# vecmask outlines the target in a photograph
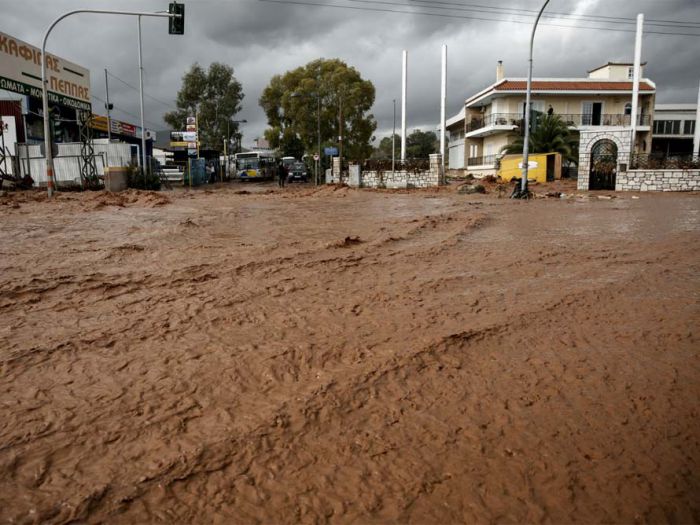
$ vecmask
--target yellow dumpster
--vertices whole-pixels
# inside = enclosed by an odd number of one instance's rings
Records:
[[[548,153],[544,154],[533,154],[529,155],[529,163],[528,180],[533,180],[542,183],[561,178],[561,154],[557,153]],[[523,159],[521,154],[505,155],[501,160],[498,175],[501,179],[507,182],[513,179],[522,177],[522,161]]]

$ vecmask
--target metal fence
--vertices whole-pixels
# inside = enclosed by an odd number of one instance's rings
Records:
[[[632,169],[661,170],[666,169],[686,170],[693,169],[700,169],[700,156],[696,155],[670,155],[644,154],[631,154],[629,168]]]
[[[81,143],[57,143],[58,154],[54,159],[54,174],[56,187],[83,186],[84,182],[81,178],[81,168],[84,160],[81,154]],[[35,185],[43,185],[47,184],[46,173],[46,161],[39,144],[16,144],[15,164],[19,169],[19,177],[30,176],[34,181]],[[128,166],[134,158],[132,149],[129,144],[119,143],[99,144],[94,144],[95,152],[93,156],[99,177],[104,177],[104,167],[115,167]]]

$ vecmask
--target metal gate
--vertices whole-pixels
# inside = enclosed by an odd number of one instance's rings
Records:
[[[617,145],[612,141],[608,139],[604,139],[595,143],[591,150],[589,185],[589,190],[615,190],[618,152]]]

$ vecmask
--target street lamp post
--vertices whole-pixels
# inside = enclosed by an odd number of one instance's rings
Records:
[[[526,95],[525,116],[525,133],[523,147],[522,176],[520,198],[527,198],[528,192],[529,151],[530,119],[531,107],[530,109],[531,99],[532,73],[533,69],[533,56],[534,38],[538,23],[544,11],[550,0],[545,0],[543,5],[538,14],[533,27],[531,35],[529,51],[529,61],[527,85]]]
[[[63,19],[74,14],[82,13],[105,14],[158,17],[169,18],[174,18],[180,16],[175,14],[125,11],[99,10],[92,9],[81,9],[68,12],[60,16],[51,23],[46,32],[42,41],[41,56],[42,90],[42,99],[43,121],[46,164],[47,188],[48,196],[52,198],[54,187],[54,172],[53,155],[51,149],[51,142],[49,114],[48,94],[46,64],[46,44],[49,36],[54,27]],[[142,133],[144,133],[143,126]]]

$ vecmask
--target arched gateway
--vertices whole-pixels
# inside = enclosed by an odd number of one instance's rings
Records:
[[[596,142],[591,149],[589,187],[590,190],[615,190],[616,176],[617,172],[618,150],[616,143],[608,139],[603,139]]]

